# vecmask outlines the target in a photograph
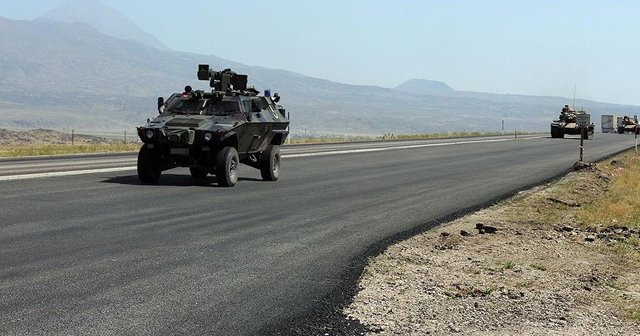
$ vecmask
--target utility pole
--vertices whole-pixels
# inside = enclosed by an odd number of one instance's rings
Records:
[[[580,141],[579,162],[583,162],[584,143],[585,127],[581,126],[580,127]]]

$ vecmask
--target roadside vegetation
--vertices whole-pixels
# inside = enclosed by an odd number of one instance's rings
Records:
[[[118,152],[135,151],[139,149],[140,143],[130,135],[128,139],[125,133],[112,133],[113,137],[74,133],[73,130],[63,131],[59,131],[47,129],[15,130],[0,129],[0,157],[15,157],[34,156],[57,155]]]
[[[58,155],[83,154],[86,153],[109,153],[118,152],[137,151],[140,147],[140,143],[130,143],[126,144],[122,143],[104,143],[102,144],[80,144],[74,145],[68,144],[14,145],[4,146],[0,147],[0,157],[20,157],[35,156]]]
[[[500,132],[477,132],[454,131],[450,132],[433,133],[415,134],[404,134],[384,133],[380,136],[333,136],[329,135],[319,136],[313,136],[293,137],[289,139],[289,144],[331,143],[334,142],[349,142],[366,141],[389,140],[410,140],[429,139],[452,138],[487,136],[536,134],[535,132],[516,132],[512,133]]]
[[[125,142],[116,138],[108,138],[91,135],[75,134],[75,141],[68,132],[60,132],[49,130],[12,131],[0,129],[0,157],[13,157],[80,154],[87,153],[104,153],[134,151],[138,151],[141,145],[140,141]],[[293,136],[288,139],[287,144],[337,143],[342,142],[352,142],[386,140],[410,140],[488,136],[511,135],[515,133],[487,132],[444,132],[440,133],[420,134],[401,134],[385,133],[380,136],[335,136],[329,135],[307,136]],[[516,134],[536,134],[529,132],[519,132]]]

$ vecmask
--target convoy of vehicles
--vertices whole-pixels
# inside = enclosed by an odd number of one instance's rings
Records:
[[[275,181],[280,177],[280,147],[288,136],[289,120],[284,108],[278,104],[280,97],[277,93],[272,96],[268,89],[261,96],[258,90],[247,86],[247,76],[233,72],[229,69],[221,71],[210,70],[208,65],[202,64],[198,66],[197,79],[209,81],[210,91],[194,90],[188,85],[182,93],[174,93],[165,101],[163,97],[158,98],[158,116],[137,129],[143,144],[138,156],[137,169],[140,180],[144,183],[157,183],[163,171],[177,167],[187,167],[194,178],[204,180],[210,174],[215,176],[219,185],[229,187],[237,183],[240,163],[259,169],[264,180]],[[550,124],[551,138],[562,138],[566,135],[579,135],[584,139],[593,139],[595,125],[589,121],[590,116],[583,110],[577,111],[565,104],[557,120]],[[602,133],[617,132],[636,132],[638,121],[627,116],[618,119],[613,115],[601,115]]]

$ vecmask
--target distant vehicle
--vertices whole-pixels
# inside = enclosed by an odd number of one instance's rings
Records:
[[[615,115],[602,115],[601,118],[601,125],[602,133],[616,133],[617,131],[617,120]]]
[[[638,122],[636,119],[632,119],[628,116],[624,116],[619,122],[617,129],[617,132],[620,134],[628,133],[632,133],[636,132],[636,127],[637,129]]]
[[[268,89],[262,96],[254,87],[247,87],[247,76],[229,70],[217,71],[210,70],[208,65],[202,63],[198,68],[198,79],[209,81],[211,91],[192,90],[191,86],[186,86],[184,93],[174,93],[165,101],[162,96],[158,98],[158,110],[160,115],[137,128],[138,134],[143,143],[138,156],[137,166],[138,176],[143,183],[157,183],[162,171],[178,167],[188,167],[193,178],[204,180],[208,174],[215,175],[218,185],[228,187],[234,186],[238,180],[240,163],[259,169],[264,180],[273,181],[279,179],[281,167],[280,147],[288,136],[289,121],[283,107],[278,104],[280,97],[277,93],[272,96]]]
[[[576,111],[571,108],[567,105],[563,107],[558,119],[554,121],[550,124],[551,138],[563,138],[565,134],[572,135],[581,135],[581,128],[578,124],[577,117],[579,115],[584,115],[588,114],[584,110]],[[593,139],[595,125],[591,122],[586,128],[586,132],[581,136],[585,139]]]

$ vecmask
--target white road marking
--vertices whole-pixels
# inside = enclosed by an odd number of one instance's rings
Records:
[[[348,154],[372,152],[400,149],[411,149],[416,148],[431,147],[455,145],[478,143],[486,143],[495,142],[512,141],[516,139],[499,139],[477,140],[462,141],[443,143],[424,144],[414,145],[409,145],[385,147],[369,148],[348,150],[344,150],[321,152],[282,155],[283,158],[291,158],[306,157],[321,156],[343,154]],[[543,138],[541,137],[528,137],[525,139],[539,138]],[[519,139],[524,140],[525,138]]]
[[[64,176],[79,175],[97,173],[115,172],[120,171],[136,170],[136,166],[128,167],[120,167],[110,168],[94,169],[78,170],[70,171],[52,172],[42,173],[24,174],[18,175],[0,176],[0,181],[20,180],[25,179],[43,178],[52,177]]]
[[[48,162],[46,161],[42,162],[38,161],[32,162],[27,162],[23,161],[10,163],[2,166],[3,169],[19,169],[25,167],[25,165],[29,165],[31,167],[40,167],[44,168],[53,167],[58,167],[80,165],[94,164],[98,165],[103,164],[117,164],[129,162],[131,161],[131,158],[114,158],[96,159],[92,159],[89,161],[76,161],[72,159],[67,160],[66,162],[64,158],[58,158],[53,162]]]
[[[485,143],[511,141],[517,140],[510,138],[508,139],[493,139],[479,140],[459,141],[443,143],[422,144],[384,147],[369,148],[346,150],[339,150],[297,154],[283,154],[282,158],[294,158],[335,155],[374,152],[401,149],[409,149],[429,147],[446,146],[479,143]],[[39,173],[14,175],[0,176],[0,181],[7,181],[29,179],[78,175],[136,170],[137,166],[129,166],[125,167],[120,167],[96,169],[75,170],[55,172]],[[528,137],[526,138],[520,138],[519,140],[535,139],[543,137]]]

